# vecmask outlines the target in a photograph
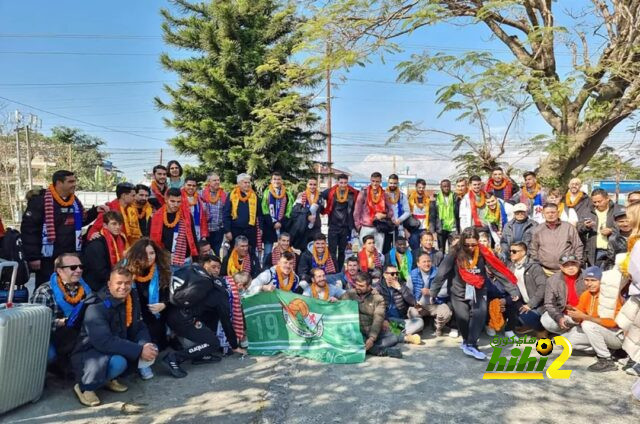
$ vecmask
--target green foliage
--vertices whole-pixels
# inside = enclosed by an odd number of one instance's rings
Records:
[[[196,155],[201,163],[200,172],[217,171],[224,181],[234,181],[237,174],[248,171],[260,186],[265,185],[270,173],[279,170],[287,180],[297,181],[310,175],[313,157],[319,152],[325,138],[317,128],[319,117],[314,112],[313,96],[303,92],[318,83],[309,70],[289,60],[301,36],[297,29],[299,21],[293,4],[283,4],[277,0],[229,1],[214,0],[202,3],[192,3],[186,0],[175,0],[175,4],[181,9],[181,13],[175,14],[162,9],[164,38],[167,43],[190,52],[190,57],[174,58],[164,53],[160,59],[163,67],[180,75],[177,86],[164,86],[170,101],[156,97],[156,103],[161,109],[171,113],[173,117],[165,119],[166,124],[176,129],[179,135],[169,141],[181,152]]]
[[[110,173],[104,170],[103,166],[96,166],[93,177],[89,178],[85,176],[80,176],[78,179],[78,185],[82,187],[82,190],[104,192],[111,192],[115,191],[117,184],[126,181],[126,178],[118,176],[116,173]]]
[[[101,168],[107,155],[99,149],[106,143],[101,139],[88,134],[81,130],[76,128],[60,127],[53,127],[51,136],[47,142],[41,145],[39,153],[53,162],[55,162],[58,169],[66,168],[75,172],[77,177],[79,190],[90,190],[91,182],[95,176],[96,169]],[[56,170],[54,168],[51,173]]]
[[[640,167],[635,165],[633,159],[623,159],[612,146],[603,146],[582,171],[578,176],[584,181],[590,181],[602,179],[615,179],[617,175],[621,180],[636,180],[640,179]]]

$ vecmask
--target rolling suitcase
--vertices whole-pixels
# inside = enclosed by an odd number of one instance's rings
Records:
[[[39,399],[43,391],[46,372],[48,347],[51,329],[51,310],[47,307],[41,305],[21,304],[12,304],[18,263],[14,262],[0,262],[0,272],[7,267],[13,267],[12,279],[7,302],[0,305],[0,414],[28,402],[34,402]]]

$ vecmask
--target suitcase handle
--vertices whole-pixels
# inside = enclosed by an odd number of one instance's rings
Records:
[[[0,275],[4,268],[9,267],[13,267],[9,292],[6,304],[6,308],[11,308],[13,305],[13,300],[17,275],[18,267],[18,263],[14,261],[4,261],[0,263]]]

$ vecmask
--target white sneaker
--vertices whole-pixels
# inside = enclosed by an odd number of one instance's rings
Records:
[[[487,326],[486,329],[486,334],[491,337],[493,337],[497,334],[495,330]]]
[[[505,331],[505,337],[509,338],[514,337],[515,337],[515,333],[512,331]]]
[[[449,335],[449,337],[454,338],[458,338],[459,336],[459,331],[456,329],[451,329]]]

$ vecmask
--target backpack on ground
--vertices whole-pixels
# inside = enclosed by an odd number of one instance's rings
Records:
[[[4,236],[0,240],[0,258],[9,261],[13,261],[18,263],[18,269],[16,279],[16,286],[19,287],[23,286],[28,282],[30,275],[28,264],[25,258],[22,240],[20,232],[11,228],[7,228]],[[12,269],[5,268],[0,275],[0,289],[4,290],[8,290],[11,280]]]

